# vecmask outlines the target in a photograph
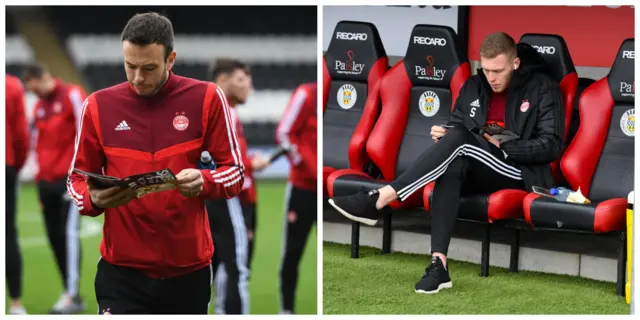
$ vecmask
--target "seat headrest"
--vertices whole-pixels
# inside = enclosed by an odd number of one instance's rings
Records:
[[[411,35],[410,40],[404,60],[404,64],[409,78],[414,85],[423,85],[445,87],[449,87],[452,76],[458,66],[462,63],[467,62],[466,55],[462,54],[457,43],[457,36],[455,32],[451,27],[434,25],[416,25],[413,29]]]
[[[386,55],[380,36],[376,27],[372,23],[349,21],[342,21],[337,24],[325,55],[328,70],[332,79],[366,82],[370,71],[375,62]]]
[[[625,40],[620,47],[615,60],[607,78],[614,102],[623,103],[634,103],[634,95],[635,91],[634,78],[634,62],[635,58],[634,39],[630,38]]]
[[[528,44],[535,48],[541,55],[544,59],[548,66],[548,74],[560,83],[565,76],[576,71],[567,46],[565,40],[561,36],[552,34],[540,34],[528,33],[521,37],[519,42]]]

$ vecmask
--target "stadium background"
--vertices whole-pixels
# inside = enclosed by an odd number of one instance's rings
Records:
[[[275,145],[275,128],[294,88],[299,84],[316,80],[317,38],[317,10],[315,6],[284,7],[195,7],[77,6],[25,7],[7,6],[6,23],[6,72],[19,77],[25,64],[35,61],[45,62],[54,76],[69,82],[80,84],[89,93],[125,81],[120,33],[129,18],[136,13],[154,11],[167,15],[172,21],[176,37],[177,60],[173,70],[176,74],[206,80],[209,63],[218,57],[230,57],[239,59],[250,64],[255,89],[246,104],[237,108],[251,152],[260,151],[266,155]],[[255,254],[250,285],[251,313],[268,314],[278,313],[278,272],[282,231],[284,189],[289,168],[286,159],[281,158],[269,168],[258,174],[258,225]],[[35,187],[32,183],[37,167],[32,151],[20,177],[22,184],[18,197],[18,228],[24,268],[23,283],[23,301],[29,313],[46,313],[62,292],[62,284],[47,242]],[[93,286],[103,219],[82,217],[81,222],[82,251],[81,294],[88,306],[86,313],[95,313],[96,307]],[[314,230],[309,239],[302,263],[296,306],[297,313],[316,314],[316,234]],[[26,95],[27,120],[32,124],[32,111],[36,98],[31,94]]]
[[[490,262],[492,269],[488,278],[478,277],[482,231],[478,224],[457,221],[449,252],[454,281],[467,287],[427,298],[413,293],[411,289],[428,261],[430,222],[422,209],[406,210],[400,214],[394,214],[389,241],[392,254],[380,255],[380,251],[365,247],[383,248],[384,244],[382,222],[375,227],[361,226],[359,231],[360,259],[350,259],[350,246],[352,237],[351,223],[325,202],[323,212],[323,304],[324,314],[425,314],[578,314],[589,313],[612,314],[629,314],[629,307],[622,297],[615,297],[616,264],[618,240],[601,236],[537,231],[520,233],[520,272],[512,276],[505,270],[494,267],[508,268],[511,232],[492,227]],[[624,39],[634,38],[634,7],[625,6],[427,6],[392,5],[388,6],[323,6],[323,53],[327,51],[337,23],[344,20],[370,22],[377,27],[391,67],[404,57],[413,27],[419,24],[447,25],[457,32],[459,45],[470,61],[473,75],[479,67],[479,50],[482,40],[490,33],[500,31],[508,33],[517,41],[525,33],[556,33],[565,39],[580,80],[579,90],[592,81],[606,76]],[[384,301],[380,300],[376,288],[381,283],[388,283]],[[361,300],[354,302],[347,298],[357,296]]]

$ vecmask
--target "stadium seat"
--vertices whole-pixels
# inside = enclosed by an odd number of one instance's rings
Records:
[[[547,64],[547,73],[559,83],[564,103],[565,117],[565,136],[567,135],[569,122],[572,114],[576,91],[578,77],[566,44],[563,38],[557,35],[545,34],[524,34],[520,40],[520,46],[527,44],[535,48]],[[460,204],[459,218],[477,221],[485,221],[491,223],[498,220],[523,218],[522,201],[527,194],[524,190],[505,189],[489,194],[479,194],[463,195]],[[429,211],[432,194],[435,183],[434,181],[425,187],[424,197],[425,209]],[[559,170],[555,170],[554,175],[558,181],[561,175]],[[558,167],[559,160],[552,163],[552,169]]]
[[[418,25],[413,28],[405,57],[391,68],[384,76],[380,88],[380,95],[382,102],[381,114],[367,142],[366,151],[380,174],[371,175],[355,170],[339,170],[330,175],[328,181],[330,196],[356,193],[362,186],[369,189],[380,187],[392,180],[407,169],[423,151],[434,143],[430,136],[430,126],[444,124],[448,118],[462,86],[470,75],[470,66],[465,54],[459,48],[455,31],[451,27],[428,25]],[[422,192],[419,190],[403,202],[396,201],[391,204],[391,208],[400,208],[418,206],[422,203]]]
[[[380,110],[379,89],[379,81],[388,69],[388,60],[378,32],[375,26],[371,23],[347,21],[341,21],[336,26],[323,61],[323,101],[324,105],[323,126],[323,184],[326,196],[326,179],[330,173],[338,169],[350,168],[362,172],[369,161],[365,148],[365,144],[376,120]]]
[[[524,199],[525,219],[531,226],[601,233],[624,230],[628,193],[633,190],[635,113],[634,106],[634,39],[626,39],[621,46],[609,74],[588,87],[583,93],[579,103],[581,123],[576,136],[561,160],[561,167],[572,189],[579,189],[590,200],[592,204],[578,204],[561,202],[532,193]]]

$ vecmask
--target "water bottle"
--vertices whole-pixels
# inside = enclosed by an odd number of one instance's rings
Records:
[[[202,151],[200,160],[198,163],[198,168],[202,170],[203,169],[211,169],[211,170],[215,169],[215,165],[212,160],[212,158],[209,152],[207,151]]]
[[[563,187],[560,187],[556,188],[551,188],[550,191],[554,198],[559,201],[566,202],[568,197],[573,191],[569,189]]]

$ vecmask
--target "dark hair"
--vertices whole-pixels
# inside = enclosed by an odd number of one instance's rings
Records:
[[[164,46],[165,50],[165,61],[171,52],[173,52],[174,44],[174,33],[171,21],[166,17],[155,12],[149,12],[134,15],[127,23],[122,32],[121,39],[123,41],[128,41],[136,45],[143,46],[154,44],[159,44]]]
[[[24,67],[22,77],[22,82],[26,82],[33,79],[40,79],[44,76],[43,75],[49,72],[47,68],[44,64],[40,63],[34,63],[28,65]]]
[[[228,74],[233,72],[238,69],[243,70],[246,74],[250,74],[250,70],[248,65],[238,60],[227,58],[219,58],[214,61],[209,70],[210,81],[215,81],[220,75],[224,74]]]
[[[503,32],[497,32],[489,35],[485,38],[481,46],[480,51],[480,56],[491,59],[494,58],[500,54],[504,54],[510,57],[516,57],[517,51],[516,44],[513,38],[509,35]]]

